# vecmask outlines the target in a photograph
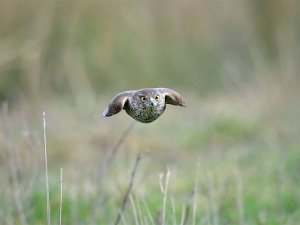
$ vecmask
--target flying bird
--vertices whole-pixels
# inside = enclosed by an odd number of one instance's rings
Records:
[[[167,88],[144,88],[146,89],[124,91],[117,94],[111,101],[106,109],[103,113],[103,116],[108,117],[112,116],[118,113],[123,109],[126,111],[129,116],[138,121],[144,123],[149,123],[154,121],[163,114],[166,108],[166,104],[176,105],[181,106],[186,106],[182,96],[177,92],[171,89]]]

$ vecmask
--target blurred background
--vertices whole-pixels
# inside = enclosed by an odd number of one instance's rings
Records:
[[[297,224],[300,220],[300,139],[300,88],[300,3],[296,1],[262,1],[111,1],[0,1],[0,99],[1,105],[0,136],[0,220],[5,224],[47,224],[44,150],[43,111],[46,115],[46,134],[50,189],[51,219],[57,223],[59,215],[60,167],[64,170],[62,220],[64,224],[112,224],[115,220],[130,178],[136,155],[141,152],[142,158],[137,169],[130,201],[123,213],[122,224],[161,224],[161,214],[165,211],[164,221],[169,224]],[[138,89],[146,87],[168,87],[176,90],[184,96],[187,104],[186,108],[168,106],[163,116],[151,124],[136,124],[131,128],[133,120],[123,112],[111,118],[104,118],[100,115],[114,95],[123,90]],[[166,170],[170,172],[167,197],[161,192],[159,174],[167,175]],[[117,152],[110,158],[113,148]],[[167,205],[162,204],[165,196]]]

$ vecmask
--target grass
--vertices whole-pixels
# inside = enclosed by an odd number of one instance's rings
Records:
[[[60,218],[60,210],[62,210],[62,224],[112,224],[121,211],[119,224],[277,224],[295,224],[299,218],[299,204],[300,198],[298,172],[300,159],[299,150],[300,144],[298,140],[290,141],[294,133],[280,133],[281,129],[289,127],[288,123],[278,126],[278,130],[274,130],[274,117],[268,121],[264,119],[265,112],[258,114],[250,120],[248,116],[231,113],[227,117],[226,109],[216,105],[218,113],[207,120],[206,114],[199,115],[199,122],[193,117],[187,118],[183,127],[191,132],[183,132],[174,121],[178,121],[180,113],[170,108],[157,124],[148,126],[137,124],[125,138],[122,137],[130,123],[124,123],[123,115],[101,122],[101,126],[96,123],[87,123],[82,131],[57,132],[59,126],[73,127],[75,118],[64,120],[71,125],[57,123],[55,118],[63,119],[71,115],[66,111],[57,118],[52,111],[47,112],[47,126],[47,142],[49,174],[49,189],[51,209],[51,223],[58,223]],[[28,224],[41,224],[46,222],[47,215],[45,181],[41,132],[35,133],[35,129],[41,130],[42,120],[34,118],[31,127],[21,125],[27,122],[10,113],[2,117],[2,136],[6,141],[2,142],[2,169],[1,181],[4,185],[0,189],[5,197],[0,200],[1,219],[7,223],[25,224],[23,214]],[[112,142],[117,143],[119,138],[123,139],[115,153],[99,183],[99,177],[107,152],[114,148]],[[133,177],[129,178],[134,162],[134,156],[140,151],[143,158]],[[146,145],[144,139],[157,138],[157,143],[149,149],[141,149]],[[61,192],[60,167],[64,170],[63,200],[61,205],[60,196]],[[110,123],[119,123],[120,130],[111,129],[108,136],[106,132]],[[72,132],[76,136],[78,132],[83,136],[77,141],[72,136]],[[195,138],[188,141],[183,141],[194,133]],[[178,138],[174,145],[171,141],[173,135]],[[69,160],[62,151],[67,151],[70,156]],[[201,128],[202,116],[206,121]],[[82,132],[90,129],[89,135]],[[14,183],[14,179],[18,180],[18,187]],[[14,173],[15,170],[18,176],[13,179]],[[23,209],[17,208],[21,202]],[[86,117],[80,114],[73,117]],[[169,134],[166,129],[175,131]],[[8,154],[12,149],[15,154]],[[55,109],[55,104],[49,108]],[[5,115],[5,108],[1,115]],[[278,119],[284,114],[280,113]],[[236,107],[240,107],[239,102]]]

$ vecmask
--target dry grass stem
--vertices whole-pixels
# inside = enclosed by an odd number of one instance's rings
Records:
[[[117,216],[116,220],[114,224],[116,225],[119,224],[120,218],[121,220],[121,215],[124,211],[125,208],[130,194],[132,189],[135,176],[139,163],[141,159],[141,155],[139,152],[138,155],[137,155],[133,169],[131,173],[130,179],[128,187],[121,204],[118,215]]]
[[[240,225],[244,225],[245,224],[244,215],[244,211],[243,194],[242,177],[238,169],[235,170],[236,185],[237,191],[236,189],[237,204],[237,208],[239,216],[239,223]]]
[[[13,199],[15,203],[18,216],[22,225],[27,225],[27,219],[24,211],[24,207],[22,202],[21,200],[20,185],[18,175],[18,163],[19,153],[17,149],[17,147],[12,141],[10,132],[9,128],[8,115],[8,103],[6,102],[2,104],[3,118],[3,122],[6,136],[4,139],[6,146],[7,144],[8,152],[8,165],[9,167],[12,184]]]
[[[167,200],[168,189],[170,174],[169,168],[167,168],[166,178],[165,182],[165,186],[163,190],[164,197],[163,200],[163,205],[162,220],[162,224],[165,225],[166,210],[166,206]]]
[[[171,200],[172,211],[173,217],[173,225],[177,225],[176,212],[175,201],[173,196],[172,195]]]
[[[215,186],[213,181],[213,177],[212,173],[208,173],[207,175],[208,185],[208,190],[211,207],[212,213],[212,219],[213,225],[219,225],[219,212],[217,200]]]
[[[111,153],[108,158],[107,160],[107,164],[110,165],[113,161],[120,147],[128,136],[134,127],[136,123],[134,120],[133,120],[128,127],[123,133],[121,137],[120,137],[118,141],[114,146],[110,152]]]
[[[121,215],[121,219],[124,225],[127,225],[128,224],[123,214],[124,213],[119,214]]]
[[[190,204],[186,204],[188,205],[185,205],[184,209],[185,208],[184,218],[183,216],[184,220],[183,218],[183,223],[181,224],[186,225],[187,224],[190,212]]]
[[[141,224],[140,220],[138,219],[138,215],[137,211],[136,206],[133,199],[132,194],[130,194],[129,197],[130,202],[132,207],[133,215],[135,220],[135,224]]]
[[[143,225],[143,224],[147,224],[146,221],[146,217],[144,217],[141,209],[141,205],[139,200],[140,199],[136,197],[136,202],[138,214],[138,217],[141,222],[139,223]]]
[[[60,217],[59,224],[61,225],[62,223],[62,207],[63,195],[62,191],[63,193],[63,170],[61,167],[60,174]]]
[[[134,127],[136,123],[135,121],[132,121],[128,127],[122,134],[116,143],[111,150],[108,150],[105,157],[104,158],[101,162],[100,169],[97,177],[98,185],[99,186],[101,187],[102,181],[106,174],[106,172],[109,166],[110,165],[112,164],[118,151],[120,147],[124,142]]]
[[[145,207],[147,215],[152,225],[155,225],[153,216],[152,216],[148,206],[144,199],[142,199],[144,207]]]
[[[194,190],[193,197],[194,197],[193,200],[193,211],[192,224],[195,225],[196,223],[197,206],[198,192],[198,178],[199,174],[198,176],[199,170],[199,161],[198,159],[196,170],[196,178]]]
[[[49,191],[49,186],[48,169],[47,151],[47,147],[46,130],[46,115],[44,111],[43,113],[43,125],[44,143],[44,149],[45,163],[45,167],[46,185],[46,189],[47,207],[47,224],[49,225],[51,224],[50,217],[50,208]]]
[[[185,217],[187,217],[185,215],[186,211],[185,206],[182,206],[182,210],[180,211],[182,211],[181,216],[181,220],[180,224],[183,225],[184,225],[185,221]]]

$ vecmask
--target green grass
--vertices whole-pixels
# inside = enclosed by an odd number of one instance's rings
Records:
[[[222,158],[214,154],[209,154],[202,158],[198,174],[199,183],[197,197],[197,208],[196,221],[208,224],[217,218],[220,224],[240,224],[241,215],[239,215],[239,210],[243,210],[243,221],[248,224],[296,224],[299,217],[299,204],[300,199],[299,184],[291,175],[298,171],[298,165],[290,165],[288,160],[281,158],[281,152],[272,152],[272,159],[269,152],[264,149],[252,150],[256,153],[247,153],[236,150],[238,155],[234,160],[229,159],[235,152],[231,151],[221,154]],[[114,188],[106,187],[106,181],[103,188],[92,185],[91,190],[85,187],[85,183],[70,184],[69,177],[65,177],[63,196],[63,224],[77,224],[90,223],[111,224],[115,219],[127,185],[127,180],[122,181],[122,176],[127,176],[124,165],[118,160],[117,166],[119,173],[108,179],[117,179]],[[166,210],[166,224],[173,224],[173,213],[171,201],[171,196],[175,201],[176,217],[179,224],[183,205],[190,208],[189,224],[191,223],[193,202],[194,198],[188,200],[195,184],[197,159],[191,160],[183,166],[179,161],[172,165]],[[155,219],[158,212],[162,210],[163,204],[163,195],[159,188],[159,180],[152,159],[142,159],[143,170],[138,170],[138,177],[132,192],[135,204],[140,204],[139,218],[150,221],[143,200],[149,209],[152,217]],[[32,189],[30,198],[22,199],[26,205],[25,212],[31,224],[40,224],[45,223],[46,214],[45,187],[41,181]],[[50,191],[51,213],[51,221],[57,221],[59,216],[59,179],[52,172],[52,179]],[[128,224],[135,224],[132,205],[128,201],[128,206],[123,214]],[[286,157],[297,154],[295,161],[300,162],[298,151],[287,150]],[[237,192],[238,178],[242,184],[240,196]],[[239,209],[237,202],[241,196],[244,208]],[[217,205],[217,212],[213,212],[213,204]],[[72,193],[75,188],[76,192]]]
[[[199,224],[296,224],[299,218],[300,182],[298,175],[300,158],[299,151],[300,141],[286,142],[284,137],[275,138],[269,135],[269,122],[265,120],[263,125],[259,122],[259,114],[253,121],[234,114],[227,116],[212,116],[203,126],[195,120],[186,119],[186,128],[180,131],[180,126],[173,122],[180,113],[166,115],[157,122],[157,126],[137,124],[119,150],[114,161],[109,165],[101,183],[97,181],[105,153],[105,149],[109,150],[116,141],[128,124],[124,123],[123,115],[107,120],[102,119],[101,123],[84,123],[85,129],[62,132],[64,126],[72,127],[76,117],[88,121],[89,115],[75,114],[65,121],[72,114],[67,110],[61,110],[58,117],[53,117],[55,110],[48,112],[47,124],[50,184],[51,222],[57,223],[59,216],[59,197],[60,191],[59,168],[64,168],[63,193],[63,212],[62,216],[64,224],[83,224],[87,223],[112,224],[115,220],[129,182],[129,176],[137,152],[142,151],[142,159],[138,168],[132,192],[132,202],[128,200],[121,223],[132,224],[152,224],[151,220],[157,221],[157,216],[162,214],[164,194],[160,190],[158,174],[169,169],[171,173],[165,210],[166,214],[165,220],[166,224],[175,224],[174,217],[179,225],[184,211],[188,210],[187,224],[192,224],[193,216]],[[41,119],[32,119],[36,125],[26,128],[27,136],[22,135],[25,131],[18,120],[11,113],[5,123],[9,123],[9,130],[1,130],[12,134],[7,142],[2,142],[2,159],[10,148],[9,142],[13,142],[17,147],[16,157],[7,155],[7,159],[2,165],[6,172],[1,177],[3,185],[1,191],[7,193],[0,203],[3,219],[11,218],[14,224],[20,223],[14,195],[15,189],[10,178],[11,170],[15,165],[18,172],[20,200],[24,207],[24,213],[29,224],[44,224],[46,220],[46,191],[42,150],[41,133],[33,139],[35,130],[41,130]],[[148,149],[145,148],[147,137],[152,139],[157,135],[157,143]],[[112,130],[106,141],[100,137],[99,132],[104,134],[108,128]],[[117,122],[122,130],[118,131],[106,127]],[[178,146],[171,144],[173,134],[178,138]],[[192,194],[195,187],[196,177],[198,177],[197,195]],[[78,131],[82,137],[76,141],[71,135],[78,136]],[[12,163],[19,157],[21,165]],[[58,123],[55,119],[64,120],[66,124]],[[196,205],[196,214],[193,214],[193,209]],[[175,130],[169,133],[164,129]],[[55,109],[55,104],[49,108]],[[30,151],[28,146],[33,146]],[[89,130],[89,134],[83,133]],[[103,149],[99,149],[99,143]],[[33,150],[34,154],[28,152]]]

